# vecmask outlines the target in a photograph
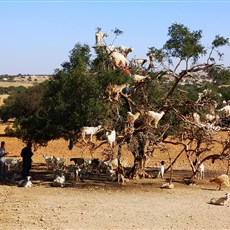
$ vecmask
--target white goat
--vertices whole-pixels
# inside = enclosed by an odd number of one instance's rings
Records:
[[[129,84],[115,85],[117,84],[112,85],[110,84],[107,88],[109,99],[111,102],[112,100],[111,98],[113,95],[114,99],[114,100],[118,101],[120,93],[127,87],[129,87]]]
[[[107,140],[111,148],[113,148],[115,146],[116,138],[116,132],[117,131],[113,130],[109,133],[110,132],[106,132],[106,134]]]
[[[118,158],[112,158],[112,159],[105,161],[101,162],[106,165],[112,170],[113,170],[117,169],[118,165]]]
[[[56,169],[60,169],[64,167],[65,161],[66,161],[65,158],[61,158],[57,157],[54,156],[53,158],[53,162],[55,166]]]
[[[19,187],[24,187],[29,188],[27,187],[32,187],[31,176],[26,176],[28,177],[24,180],[19,181],[18,184]]]
[[[200,116],[198,113],[194,112],[193,115],[194,122],[198,125],[201,125]]]
[[[163,161],[161,161],[161,165],[160,170],[158,176],[159,177],[164,178],[165,166],[164,164],[166,163]]]
[[[85,140],[86,135],[90,135],[90,141],[92,142],[93,135],[97,134],[102,128],[102,125],[98,125],[97,127],[86,127],[86,126],[81,128],[82,137],[84,142],[87,143],[86,138]]]
[[[56,176],[56,177],[53,181],[53,186],[56,187],[64,187],[65,180],[65,176],[63,174],[60,176]]]
[[[134,74],[133,76],[132,74],[132,79],[133,77],[134,81],[140,83],[138,82],[142,82],[146,79],[150,77],[148,75],[144,76],[136,74]]]
[[[220,118],[218,115],[207,114],[206,113],[205,118],[209,123],[214,125],[219,122]]]
[[[141,67],[145,66],[144,65],[147,61],[147,59],[146,59],[136,58],[138,59],[134,59],[134,63],[136,68]]]
[[[218,111],[222,112],[227,116],[225,117],[230,117],[230,105],[227,105],[225,106],[219,110]]]
[[[47,169],[49,170],[49,169],[54,167],[55,165],[55,163],[54,156],[48,156],[44,154],[43,155],[44,159],[47,165]]]
[[[7,167],[8,171],[10,171],[12,167],[17,167],[18,163],[19,163],[19,159],[10,158],[6,158],[5,160],[5,164]]]
[[[198,100],[195,102],[200,103],[206,98],[207,98],[212,91],[213,90],[208,89],[204,89],[202,93],[198,93]]]
[[[97,45],[99,46],[103,44],[101,42],[104,37],[108,37],[109,35],[106,33],[100,32],[98,32],[95,34],[96,44]]]
[[[155,55],[152,53],[151,52],[149,56],[149,60],[150,64],[149,62],[149,68],[153,68],[154,66]]]
[[[164,111],[158,112],[151,111],[147,111],[147,123],[149,126],[153,126],[151,125],[152,121],[154,121],[155,127],[156,129],[157,127],[159,122],[165,113]]]
[[[218,205],[222,205],[223,206],[228,205],[230,198],[230,193],[225,193],[227,194],[223,197],[217,198],[213,198],[210,200],[210,204]]]
[[[115,67],[119,68],[124,67],[126,67],[130,65],[130,61],[123,55],[121,53],[114,51],[116,52],[112,52],[110,55],[110,59]]]
[[[127,119],[129,126],[133,127],[134,126],[134,122],[139,118],[140,114],[140,112],[137,112],[134,114],[129,111],[127,113]]]
[[[201,164],[200,164],[199,168],[198,179],[204,179],[204,173],[205,167],[203,163]]]
[[[112,45],[108,46],[106,46],[105,49],[108,54],[112,54],[111,53],[116,51],[117,52],[118,51],[116,47]]]
[[[132,53],[134,49],[131,47],[129,48],[124,46],[120,46],[119,48],[118,46],[118,49],[122,55],[124,55],[126,58],[131,51]]]

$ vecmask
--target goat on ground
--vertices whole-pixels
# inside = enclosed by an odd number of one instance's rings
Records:
[[[44,154],[43,153],[43,158],[44,158],[47,165],[48,171],[51,167],[52,169],[55,165],[55,163],[54,156],[48,156]]]
[[[18,186],[20,187],[24,187],[29,188],[27,187],[32,187],[31,176],[27,176],[25,180],[22,180],[18,182]]]
[[[75,165],[80,166],[81,166],[85,163],[85,159],[83,158],[70,158],[70,161],[73,161]]]
[[[204,173],[205,167],[203,163],[201,165],[200,163],[198,175],[198,179],[204,179]]]
[[[210,204],[219,205],[225,206],[228,205],[230,198],[230,193],[226,193],[224,197],[217,198],[213,198],[210,200]]]
[[[53,186],[56,187],[64,187],[65,180],[65,176],[63,174],[60,176],[56,176],[56,177],[53,181]]]
[[[55,167],[55,168],[62,169],[64,166],[66,160],[64,159],[66,158],[62,158],[56,157],[54,155],[53,159]]]
[[[98,171],[98,168],[101,163],[101,162],[98,158],[95,158],[91,159],[89,164],[87,166],[87,170],[86,168],[87,172],[93,173]]]
[[[214,178],[212,178],[208,181],[210,182],[213,182],[217,184],[218,188],[218,190],[221,190],[222,186],[223,185],[224,185],[228,187],[230,186],[229,179],[228,175],[224,174],[221,175]]]
[[[118,158],[113,158],[106,161],[103,161],[103,163],[107,165],[111,170],[115,170],[118,166]]]
[[[165,162],[163,161],[161,161],[161,166],[159,172],[158,177],[164,178],[165,166]]]
[[[18,159],[10,158],[6,158],[5,160],[5,164],[7,168],[8,171],[10,171],[12,167],[16,167],[16,169],[20,160]]]

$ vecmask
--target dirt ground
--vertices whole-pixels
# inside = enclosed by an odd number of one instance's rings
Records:
[[[169,177],[169,172],[165,173],[165,178],[150,178],[134,180],[127,180],[124,185],[113,182],[90,180],[85,180],[84,182],[69,180],[63,188],[52,187],[52,171],[47,169],[44,161],[43,154],[52,155],[66,158],[68,165],[70,157],[103,157],[103,151],[106,146],[92,153],[86,146],[79,145],[75,145],[72,151],[68,150],[68,142],[63,140],[50,142],[47,146],[34,151],[33,164],[31,172],[33,188],[24,188],[18,187],[16,183],[10,180],[5,183],[0,183],[0,229],[75,229],[230,229],[230,204],[227,206],[217,206],[209,204],[210,199],[214,197],[217,198],[224,196],[229,189],[224,186],[219,192],[216,188],[215,184],[211,184],[209,180],[212,176],[219,175],[226,172],[226,162],[218,162],[213,165],[210,161],[206,163],[205,180],[195,180],[196,185],[186,185],[182,179],[192,174],[187,161],[183,155],[174,167],[173,176],[174,189],[163,189],[159,187],[166,182]],[[6,149],[10,153],[8,157],[20,159],[20,152],[24,145],[20,140],[3,136],[0,139],[0,141],[6,141]],[[163,158],[168,164],[168,157],[164,154],[159,152],[152,157],[149,163],[149,167],[158,165]],[[132,164],[132,155],[125,149],[125,159],[128,164]],[[170,153],[172,157],[180,150],[171,148]],[[226,137],[226,134],[221,134],[221,138]],[[12,175],[9,173],[9,180]],[[218,151],[218,148],[212,151]]]

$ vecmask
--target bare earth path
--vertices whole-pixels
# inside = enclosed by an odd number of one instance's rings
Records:
[[[165,181],[162,179],[145,179],[132,182],[127,182],[124,186],[116,185],[91,184],[78,182],[73,187],[59,188],[54,188],[47,185],[40,186],[36,185],[31,188],[21,188],[14,186],[0,185],[0,229],[96,229],[230,229],[230,207],[226,206],[216,206],[208,204],[212,197],[220,197],[225,194],[225,188],[221,191],[216,191],[214,185],[209,184],[204,181],[196,186],[190,186],[183,184],[175,183],[175,188],[171,190],[160,189],[160,185]]]

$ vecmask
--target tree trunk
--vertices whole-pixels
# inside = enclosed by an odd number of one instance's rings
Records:
[[[134,164],[131,170],[130,177],[131,178],[136,178],[136,179],[144,177],[149,177],[149,175],[145,172],[145,168],[147,157],[145,153],[146,151],[146,147],[149,142],[146,137],[146,135],[141,132],[142,133],[138,133],[137,137],[135,137],[135,140],[133,140],[131,148],[132,148],[132,153],[134,156]]]

